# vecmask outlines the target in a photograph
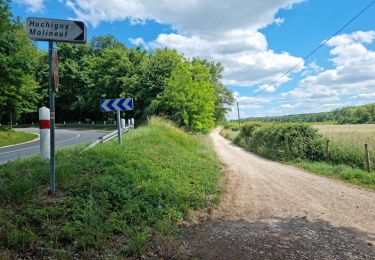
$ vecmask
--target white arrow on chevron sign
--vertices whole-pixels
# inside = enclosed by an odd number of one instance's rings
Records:
[[[107,112],[109,112],[112,110],[107,107],[108,103],[112,100],[111,99],[107,99],[105,100],[104,101],[101,105],[101,109]]]
[[[116,99],[113,103],[112,105],[115,110],[117,111],[121,111],[122,109],[117,105],[122,101],[124,100],[122,99]]]
[[[124,107],[128,110],[133,110],[133,102],[131,98],[127,98],[127,100],[126,98],[123,104]],[[129,103],[131,103],[131,106],[129,106]]]
[[[102,112],[121,111],[126,111],[133,110],[133,99],[131,98],[122,98],[118,99],[105,99],[100,101],[100,108]]]

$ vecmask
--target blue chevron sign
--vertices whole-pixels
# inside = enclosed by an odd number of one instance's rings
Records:
[[[131,98],[121,98],[117,99],[105,99],[100,101],[100,108],[102,112],[122,111],[126,111],[133,110],[133,99]]]

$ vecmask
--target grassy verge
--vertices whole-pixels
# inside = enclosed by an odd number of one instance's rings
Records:
[[[238,135],[239,133],[239,131],[231,130],[233,129],[224,128],[222,130],[221,128],[220,134],[225,138],[233,142],[234,142],[234,141]]]
[[[358,157],[357,161],[361,162],[363,155],[356,151],[350,154],[351,149],[345,149],[341,147],[335,147],[331,152],[329,159],[328,157],[329,162],[323,161],[323,159],[319,161],[314,161],[303,159],[297,161],[293,160],[273,157],[270,155],[265,157],[277,160],[284,163],[293,165],[314,173],[332,178],[341,180],[364,187],[375,190],[375,176],[374,172],[370,173],[356,166],[358,164],[353,164],[352,161]],[[232,141],[242,147],[253,152],[257,152],[248,147],[247,142],[238,134],[238,131],[234,131],[230,129],[223,129],[220,133],[222,136]],[[337,160],[338,163],[333,163],[335,156],[339,157],[335,154],[342,150],[346,150],[339,154],[341,159],[343,158],[343,154],[348,154],[347,163],[353,165],[347,165],[340,163],[343,159]]]
[[[347,182],[371,189],[375,190],[375,173],[369,173],[361,169],[351,167],[347,165],[334,165],[324,162],[320,162],[302,161],[300,162],[296,162],[292,164],[296,166],[317,174],[337,179],[343,180]]]
[[[219,164],[211,148],[201,138],[189,135],[159,119],[153,119],[147,126],[139,128],[131,133],[124,135],[124,144],[121,148],[115,141],[97,147],[84,153],[80,153],[82,146],[58,151],[56,169],[58,195],[54,197],[47,196],[48,186],[48,163],[41,161],[36,157],[9,163],[0,167],[0,249],[13,257],[51,258],[119,258],[130,255],[140,255],[146,248],[155,233],[167,236],[173,234],[177,222],[189,218],[189,211],[209,206],[218,201]]]
[[[17,144],[27,142],[37,138],[37,135],[36,135],[32,133],[16,132],[12,130],[4,128],[0,128],[0,147]]]

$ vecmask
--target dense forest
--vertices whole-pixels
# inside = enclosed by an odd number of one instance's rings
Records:
[[[352,123],[352,124],[375,123],[375,103],[365,105],[340,108],[330,112],[315,113],[307,114],[301,114],[281,116],[249,118],[243,119],[243,121],[255,121],[278,122],[336,122],[340,124]]]
[[[193,59],[188,59],[174,50],[162,49],[147,51],[140,48],[128,48],[123,44],[110,35],[92,38],[87,44],[80,45],[66,44],[57,44],[59,59],[59,74],[60,80],[59,91],[56,97],[56,122],[69,121],[83,121],[87,119],[99,122],[115,116],[111,113],[103,114],[99,108],[99,100],[106,98],[130,97],[134,99],[135,110],[126,113],[126,117],[135,117],[138,122],[145,121],[149,115],[161,115],[170,119],[189,130],[205,132],[225,118],[226,109],[234,100],[232,93],[221,82],[223,68],[221,64],[197,58]],[[29,123],[37,120],[37,111],[39,106],[48,105],[48,51],[38,49],[32,41],[28,38],[23,21],[16,17],[11,13],[8,0],[0,0],[0,123],[9,125],[10,117],[22,123]]]

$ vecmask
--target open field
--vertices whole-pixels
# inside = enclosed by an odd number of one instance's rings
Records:
[[[12,130],[8,130],[6,129],[0,128],[0,147],[17,144],[27,142],[37,138],[38,137],[36,134],[30,133],[16,132]]]
[[[368,148],[370,152],[370,159],[373,165],[375,162],[375,124],[358,124],[354,125],[314,125],[313,127],[317,129],[325,138],[330,140],[329,155],[327,159],[334,164],[346,164],[355,167],[366,169],[364,144],[368,144]]]
[[[369,145],[370,149],[375,150],[375,124],[358,124],[354,125],[314,125],[313,127],[319,130],[320,133],[326,138],[330,140],[332,144],[336,144],[344,147],[353,148],[357,148],[363,150],[364,148],[364,144],[366,143]]]

